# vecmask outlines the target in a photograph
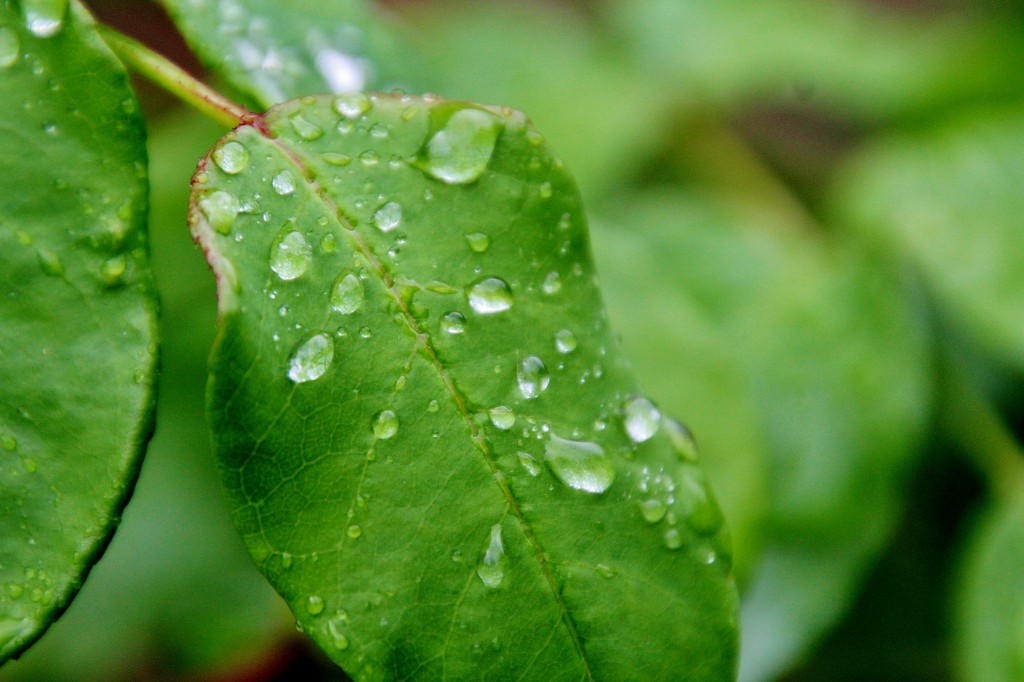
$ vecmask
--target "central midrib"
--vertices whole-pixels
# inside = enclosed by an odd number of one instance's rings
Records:
[[[342,227],[357,251],[367,259],[378,276],[382,285],[395,302],[409,327],[423,347],[456,405],[471,435],[471,439],[483,456],[507,502],[532,549],[561,614],[561,619],[567,629],[583,666],[585,679],[594,680],[579,633],[565,603],[541,546],[525,518],[519,503],[509,487],[490,450],[487,442],[470,413],[465,398],[455,385],[432,345],[430,336],[422,330],[394,285],[395,278],[390,275],[355,228],[340,211],[338,206],[317,181],[299,151],[281,142],[288,137],[273,137],[274,132],[265,125],[251,127],[281,152],[300,172],[304,180]]]

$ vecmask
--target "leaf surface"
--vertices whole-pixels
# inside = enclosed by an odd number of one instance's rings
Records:
[[[574,183],[539,134],[516,112],[430,98],[350,95],[306,98],[273,108],[265,119],[267,134],[245,125],[222,140],[197,172],[191,219],[218,279],[221,327],[211,364],[210,418],[235,521],[260,568],[288,601],[302,628],[356,679],[543,677],[547,679],[728,679],[734,671],[736,600],[722,520],[683,428],[642,397],[615,349],[596,286],[582,210]]]
[[[155,354],[155,304],[144,234],[147,196],[146,161],[142,123],[125,73],[96,34],[90,19],[77,3],[22,2],[20,10],[10,1],[0,4],[0,70],[4,97],[0,99],[0,172],[12,182],[0,200],[0,359],[0,443],[4,469],[0,506],[0,661],[21,653],[64,610],[108,542],[136,478],[142,451],[151,432]]]

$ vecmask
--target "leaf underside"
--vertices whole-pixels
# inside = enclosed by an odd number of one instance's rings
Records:
[[[22,10],[8,0],[0,4],[0,74],[4,95],[0,100],[0,171],[10,184],[0,199],[0,452],[4,472],[0,495],[0,662],[17,655],[34,642],[66,607],[109,540],[135,481],[144,445],[151,433],[155,345],[155,304],[144,234],[147,195],[146,160],[141,119],[125,73],[96,34],[90,19],[77,3],[22,3]]]
[[[275,107],[265,117],[266,132],[242,125],[218,143],[195,175],[191,223],[218,278],[221,324],[211,363],[208,413],[236,524],[260,568],[289,603],[301,627],[356,679],[522,678],[731,680],[736,658],[736,604],[726,532],[684,429],[639,395],[609,334],[590,258],[585,222],[575,185],[557,158],[520,113],[431,98],[345,95],[305,98]]]

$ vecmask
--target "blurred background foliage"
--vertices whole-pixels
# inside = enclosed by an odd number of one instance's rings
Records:
[[[1020,0],[403,0],[384,7],[418,47],[433,90],[446,96],[509,105],[527,112],[575,173],[588,206],[595,254],[613,324],[651,397],[695,430],[710,475],[733,528],[737,577],[743,598],[741,680],[1020,681],[1024,676],[1024,320],[1024,7]],[[296,634],[287,611],[252,565],[232,529],[217,484],[203,414],[205,363],[216,319],[213,280],[184,228],[188,180],[196,161],[222,132],[140,81],[150,127],[153,186],[152,251],[163,301],[164,354],[157,433],[119,533],[64,618],[23,659],[0,670],[0,680],[208,680],[345,679]],[[198,73],[198,64],[157,4],[94,0],[96,14]]]

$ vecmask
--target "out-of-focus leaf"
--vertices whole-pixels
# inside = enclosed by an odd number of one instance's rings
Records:
[[[0,169],[8,184],[0,199],[0,442],[4,474],[0,494],[0,662],[20,654],[65,609],[109,541],[135,481],[143,450],[152,428],[156,303],[146,248],[146,158],[142,122],[126,74],[99,39],[90,18],[77,2],[6,2],[0,3]]]
[[[379,10],[365,0],[288,0],[162,0],[189,43],[211,70],[223,78],[255,107],[262,110],[285,100],[305,95],[366,90],[390,91],[395,88],[422,90],[429,85],[420,59],[395,26],[389,23]]]
[[[520,113],[431,98],[352,95],[298,100],[272,109],[264,122],[270,136],[243,125],[219,143],[196,175],[194,228],[218,277],[221,327],[211,363],[210,418],[236,523],[257,563],[289,603],[303,629],[354,677],[366,680],[490,676],[559,679],[727,679],[735,666],[735,595],[723,522],[683,430],[638,393],[610,336],[591,266],[585,221],[576,187],[558,159]]]
[[[930,116],[953,103],[1006,99],[1022,93],[1016,67],[1024,57],[1024,41],[1011,18],[974,20],[968,12],[929,20],[896,14],[862,2],[837,0],[606,0],[605,7],[611,26],[630,43],[646,73],[663,82],[672,83],[690,101],[706,106],[732,106],[758,100],[808,101],[842,116],[882,121],[901,116]]]
[[[975,529],[964,563],[964,573],[957,604],[958,666],[961,678],[966,682],[1016,682],[1024,677],[1024,574],[1020,571],[1024,563],[1024,491],[1018,491],[1013,498],[1001,501],[989,509]]]
[[[874,260],[815,235],[799,233],[766,206],[743,207],[741,202],[667,195],[650,197],[624,206],[618,220],[621,231],[645,245],[645,278],[692,300],[719,327],[728,349],[741,360],[753,387],[753,396],[766,424],[770,461],[769,509],[764,541],[767,562],[759,568],[745,598],[740,674],[744,680],[767,679],[788,665],[841,614],[866,564],[880,550],[898,510],[906,469],[926,427],[929,396],[928,353],[922,334],[900,292],[899,279]]]
[[[1024,115],[1017,111],[961,118],[931,132],[885,140],[862,152],[837,186],[836,212],[847,224],[916,264],[944,307],[947,317],[987,352],[1019,368],[1024,367],[1024,257],[1021,222],[1024,211],[1024,166]]]
[[[423,53],[432,57],[446,96],[511,106],[527,113],[574,172],[586,199],[599,198],[638,170],[644,159],[657,152],[668,127],[671,95],[655,81],[640,78],[626,65],[620,46],[602,40],[579,14],[547,2],[492,2],[437,0],[409,5],[405,16],[424,38]]]

